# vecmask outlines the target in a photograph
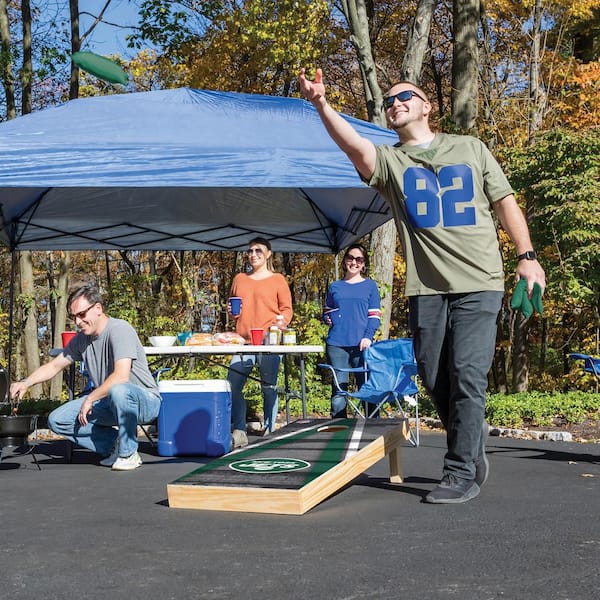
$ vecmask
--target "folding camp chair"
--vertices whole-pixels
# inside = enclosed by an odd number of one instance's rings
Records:
[[[596,378],[596,390],[600,385],[600,358],[591,356],[586,354],[574,353],[568,355],[571,359],[584,361],[584,371],[590,373],[594,374]]]
[[[417,366],[414,356],[412,339],[400,338],[378,341],[364,351],[365,368],[336,369],[339,371],[366,374],[366,380],[359,390],[351,392],[341,389],[334,367],[327,364],[320,364],[319,367],[331,370],[337,393],[346,397],[348,404],[355,415],[362,418],[372,418],[378,416],[383,409],[390,416],[397,415],[406,419],[412,411],[415,416],[415,429],[409,429],[409,442],[415,446],[419,445],[418,389],[416,384]],[[376,405],[366,415],[368,405]]]

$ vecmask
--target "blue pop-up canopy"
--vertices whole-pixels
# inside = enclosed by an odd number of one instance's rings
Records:
[[[336,252],[392,218],[384,199],[362,182],[348,159],[330,139],[311,103],[299,99],[187,89],[177,89],[79,99],[0,124],[0,242],[15,250],[157,249],[234,250],[245,248],[248,240],[258,234],[271,240],[274,250],[300,252]],[[360,120],[344,117],[363,135],[377,144],[397,142],[395,133]]]

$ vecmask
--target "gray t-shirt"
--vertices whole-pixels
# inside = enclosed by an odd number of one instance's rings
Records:
[[[475,137],[444,134],[437,134],[428,148],[413,146],[378,146],[375,172],[368,183],[379,191],[390,204],[403,245],[407,267],[406,296],[504,290],[504,275],[496,228],[492,215],[491,204],[513,193],[512,189],[500,167],[485,145]]]
[[[114,365],[117,360],[128,358],[132,359],[132,364],[129,382],[146,389],[160,398],[157,385],[149,369],[144,351],[136,331],[130,324],[123,320],[110,317],[104,330],[97,337],[85,335],[80,331],[62,352],[69,359],[75,361],[84,361],[87,370],[93,383],[97,387],[103,383],[114,370]]]

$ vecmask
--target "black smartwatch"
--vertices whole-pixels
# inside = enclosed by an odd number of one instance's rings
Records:
[[[518,261],[525,260],[536,260],[537,258],[537,253],[533,250],[529,250],[517,256]]]

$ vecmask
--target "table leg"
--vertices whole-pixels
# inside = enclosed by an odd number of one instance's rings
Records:
[[[289,373],[288,356],[287,354],[283,356],[284,364],[284,390],[286,413],[286,424],[289,424],[290,420],[290,411],[289,404],[291,395],[289,388]]]
[[[306,394],[305,371],[305,365],[304,354],[300,353],[300,361],[301,383],[301,391],[302,409],[302,413],[303,419],[307,419],[307,407]]]

